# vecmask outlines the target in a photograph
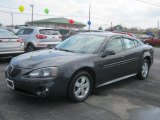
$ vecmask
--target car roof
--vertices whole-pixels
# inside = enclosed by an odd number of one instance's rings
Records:
[[[52,28],[40,27],[25,27],[26,30],[26,28],[33,29],[38,29],[36,30],[45,29],[51,29],[57,31],[56,29]]]
[[[126,36],[118,33],[106,32],[84,32],[86,33],[81,33],[79,34],[90,35],[96,35],[100,36],[109,37],[117,35],[118,37],[118,35],[122,36]]]

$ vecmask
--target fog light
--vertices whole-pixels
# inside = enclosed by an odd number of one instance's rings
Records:
[[[45,87],[42,87],[38,88],[38,89],[36,93],[38,96],[43,97],[47,97],[49,93],[49,88]]]

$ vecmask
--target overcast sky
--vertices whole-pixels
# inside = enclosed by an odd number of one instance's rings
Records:
[[[127,27],[136,27],[141,28],[158,27],[157,23],[160,18],[160,6],[159,7],[143,3],[136,0],[0,0],[0,23],[4,24],[5,25],[10,25],[11,23],[11,15],[8,13],[1,13],[4,12],[15,12],[19,14],[14,14],[14,24],[23,24],[27,21],[31,21],[31,15],[27,15],[32,13],[31,12],[31,7],[28,5],[33,4],[34,6],[34,13],[40,15],[34,15],[34,20],[43,19],[43,18],[60,17],[64,17],[71,18],[80,22],[87,24],[88,18],[88,9],[90,2],[91,4],[91,18],[92,26],[90,26],[94,29],[101,25],[104,30],[107,27],[109,27],[111,22],[113,22],[113,26],[114,25],[120,24]],[[19,12],[18,8],[21,4],[25,6],[25,11],[22,13]],[[155,3],[160,5],[160,0],[149,0],[150,1],[149,2]],[[50,11],[48,15],[45,15],[44,10],[47,7]],[[149,1],[148,0],[146,0],[143,1]]]

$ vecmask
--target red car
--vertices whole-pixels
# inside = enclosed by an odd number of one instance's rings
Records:
[[[156,37],[151,37],[151,38],[144,40],[144,43],[149,45],[156,46],[160,46],[160,38]]]
[[[136,38],[133,33],[125,32],[121,32],[117,31],[119,32],[115,31],[111,31],[114,33],[124,34],[130,36],[134,38]]]

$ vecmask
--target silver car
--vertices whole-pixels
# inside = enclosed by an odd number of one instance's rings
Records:
[[[14,34],[13,33],[6,30],[0,29],[0,56],[10,56],[19,54],[24,53],[24,44],[23,39],[22,39],[18,37]]]
[[[19,37],[24,39],[24,44],[26,52],[30,52],[36,50],[47,48],[53,48],[58,44],[61,42],[62,42],[62,38],[61,34],[57,31],[53,29],[45,28],[26,28],[19,30],[16,35],[19,36]]]

